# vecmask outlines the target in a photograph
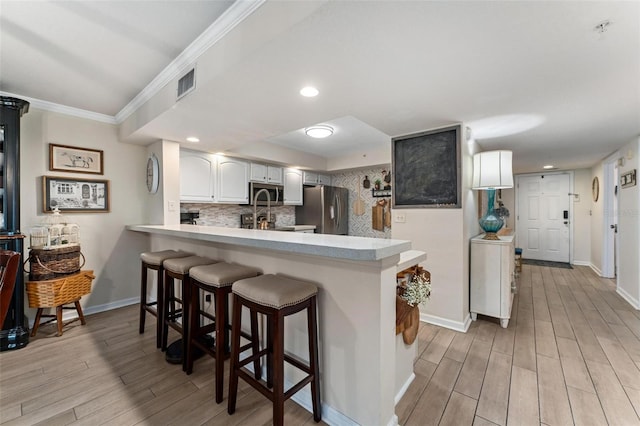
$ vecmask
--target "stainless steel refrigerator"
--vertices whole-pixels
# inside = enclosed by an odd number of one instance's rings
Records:
[[[313,187],[304,187],[303,206],[296,206],[296,224],[305,225],[316,225],[316,233],[346,235],[348,234],[348,218],[349,214],[348,189],[337,187],[320,185]]]

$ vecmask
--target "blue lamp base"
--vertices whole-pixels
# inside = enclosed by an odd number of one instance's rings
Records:
[[[487,212],[479,221],[480,226],[485,233],[484,240],[499,240],[497,233],[504,225],[502,218],[495,213],[495,189],[487,189],[488,201]]]

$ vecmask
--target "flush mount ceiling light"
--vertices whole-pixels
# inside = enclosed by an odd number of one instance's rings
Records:
[[[556,167],[553,165],[547,164],[549,165],[545,165],[544,164],[543,169],[553,169]]]
[[[197,143],[195,142],[200,142],[200,139],[196,137],[188,137],[185,139],[189,142],[192,142]]]
[[[332,135],[335,129],[327,125],[318,125],[305,128],[305,134],[311,137],[316,138],[325,138]]]
[[[314,97],[318,95],[319,93],[318,89],[315,89],[317,88],[311,86],[307,86],[307,87],[302,88],[299,93],[303,96],[306,97]]]

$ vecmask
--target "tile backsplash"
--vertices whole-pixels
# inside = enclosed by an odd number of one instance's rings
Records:
[[[181,203],[181,211],[199,211],[199,218],[196,220],[198,225],[216,226],[238,228],[240,227],[240,214],[253,213],[253,206],[194,203]],[[276,206],[271,209],[273,214],[276,214],[276,227],[295,225],[295,206]],[[266,207],[259,207],[258,212],[266,211]]]
[[[378,166],[380,167],[362,169],[350,170],[338,173],[332,175],[332,185],[349,189],[349,235],[356,236],[380,238],[391,238],[391,228],[386,227],[384,231],[377,231],[372,228],[372,208],[379,198],[373,197],[371,189],[373,188],[375,179],[383,180],[382,170],[390,170],[390,165]],[[360,187],[360,195],[365,203],[365,213],[361,216],[356,216],[353,211],[353,203],[357,199],[358,189],[358,184]],[[362,184],[367,175],[371,185],[369,189],[362,188]],[[387,200],[392,199],[388,196]]]

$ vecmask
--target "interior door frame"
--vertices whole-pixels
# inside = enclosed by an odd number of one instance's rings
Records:
[[[515,175],[514,207],[516,216],[516,220],[514,221],[516,246],[519,247],[519,233],[520,231],[518,225],[519,211],[519,186],[521,178],[528,177],[546,175],[546,176],[553,175],[560,175],[565,174],[569,175],[569,190],[568,197],[574,194],[574,171],[565,171],[545,172],[545,171],[534,173],[519,174]],[[574,264],[574,251],[573,247],[574,237],[574,202],[569,202],[569,263]]]
[[[603,232],[602,261],[602,268],[601,275],[606,278],[616,278],[617,285],[617,264],[619,256],[614,256],[618,249],[615,234],[610,228],[611,222],[610,218],[607,216],[607,212],[615,212],[619,214],[618,208],[614,208],[614,203],[618,203],[618,199],[610,189],[618,185],[615,178],[615,170],[618,165],[619,154],[616,153],[603,161],[603,182],[601,186],[601,190],[603,203],[603,219],[601,224]],[[614,222],[618,223],[618,217],[614,217]]]

